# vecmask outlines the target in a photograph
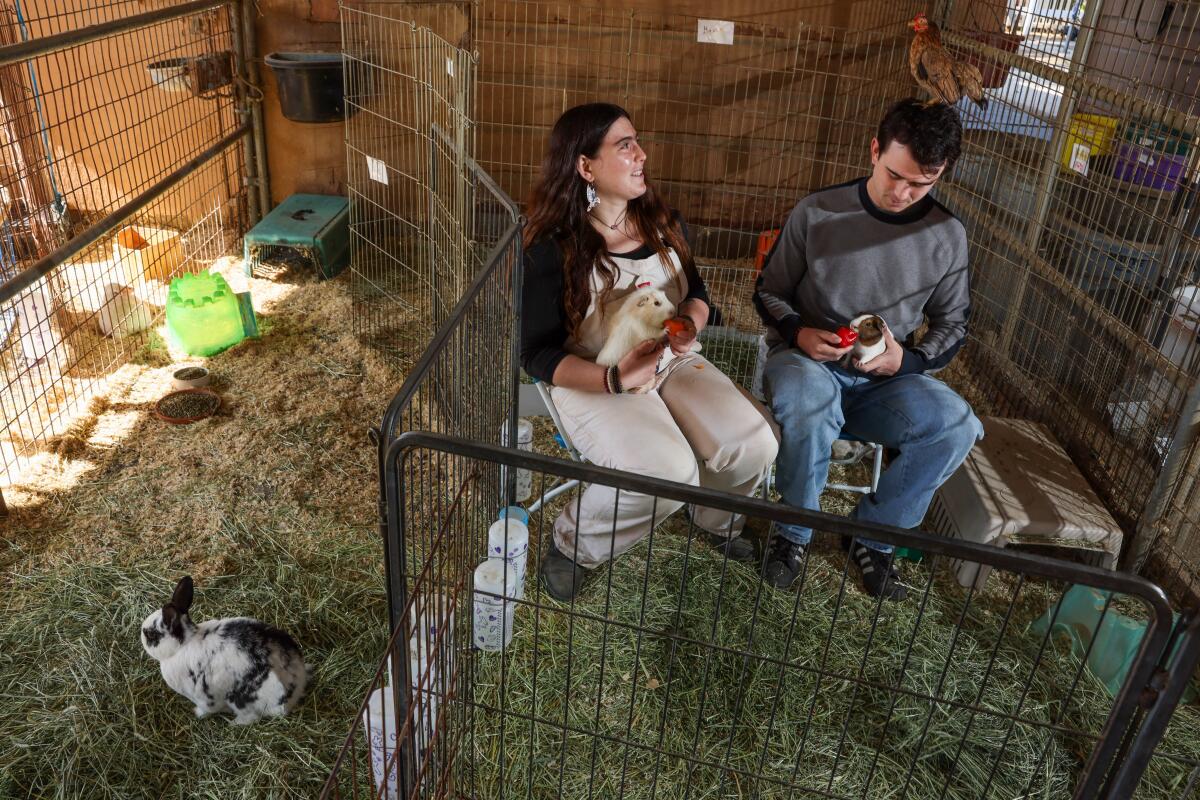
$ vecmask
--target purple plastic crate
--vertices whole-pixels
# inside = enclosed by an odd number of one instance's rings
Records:
[[[1177,188],[1185,170],[1187,157],[1183,155],[1163,154],[1132,143],[1120,143],[1114,163],[1114,176],[1118,179],[1139,184],[1160,191],[1173,191]]]

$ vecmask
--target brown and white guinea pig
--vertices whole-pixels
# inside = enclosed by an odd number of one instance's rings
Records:
[[[234,713],[233,724],[250,724],[265,716],[284,716],[303,698],[311,674],[295,641],[285,632],[251,618],[227,618],[194,624],[188,614],[193,598],[193,582],[189,575],[179,581],[169,602],[146,618],[141,627],[141,641],[146,652],[160,663],[161,674],[169,687],[194,703],[194,713],[200,718],[223,711]]]
[[[860,364],[864,364],[886,351],[886,343],[884,337],[884,332],[886,325],[882,318],[876,315],[866,314],[857,317],[850,321],[849,325],[858,335],[851,354]]]
[[[632,292],[613,309],[607,313],[604,323],[605,342],[595,362],[603,366],[613,366],[632,349],[648,339],[660,339],[664,334],[664,323],[676,315],[676,307],[661,290],[650,287],[643,287]]]

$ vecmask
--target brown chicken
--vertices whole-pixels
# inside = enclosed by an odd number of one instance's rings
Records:
[[[939,28],[922,13],[916,16],[909,25],[915,33],[909,52],[910,70],[916,82],[932,96],[929,105],[940,102],[955,106],[964,94],[974,102],[985,111],[989,102],[983,90],[981,73],[978,68],[969,63],[955,60],[942,46]]]

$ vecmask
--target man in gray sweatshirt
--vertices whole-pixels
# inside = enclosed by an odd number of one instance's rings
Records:
[[[969,309],[967,236],[961,223],[928,193],[960,153],[961,126],[954,108],[905,99],[887,112],[871,145],[871,176],[822,190],[803,198],[791,213],[765,263],[753,299],[769,331],[770,355],[764,372],[771,406],[782,433],[776,483],[785,502],[815,510],[827,478],[832,443],[845,433],[899,451],[881,477],[877,492],[862,499],[852,517],[911,529],[921,522],[936,489],[954,472],[983,432],[968,403],[928,373],[946,365],[965,341]],[[763,571],[763,579],[780,588],[789,587],[801,571],[812,529],[791,525],[776,525]],[[890,546],[857,539],[850,544],[851,560],[861,572],[864,587],[871,595],[900,600],[907,594],[894,567]],[[861,364],[841,341],[837,330],[864,313],[883,318],[885,351]],[[915,333],[927,321],[928,327],[918,341]]]

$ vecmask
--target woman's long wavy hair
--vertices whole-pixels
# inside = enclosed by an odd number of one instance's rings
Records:
[[[563,254],[564,298],[568,334],[575,336],[591,301],[591,275],[598,270],[604,285],[600,302],[614,287],[618,272],[607,252],[604,239],[589,223],[585,194],[586,182],[575,169],[579,156],[595,157],[608,131],[617,120],[630,117],[625,110],[615,104],[593,103],[573,107],[562,114],[553,128],[539,178],[530,197],[524,240],[527,247],[547,235],[556,238]],[[668,255],[668,247],[675,251],[686,273],[695,273],[691,254],[680,227],[647,178],[645,194],[629,202],[626,218],[632,223],[642,240],[655,251],[675,280],[680,281]]]

